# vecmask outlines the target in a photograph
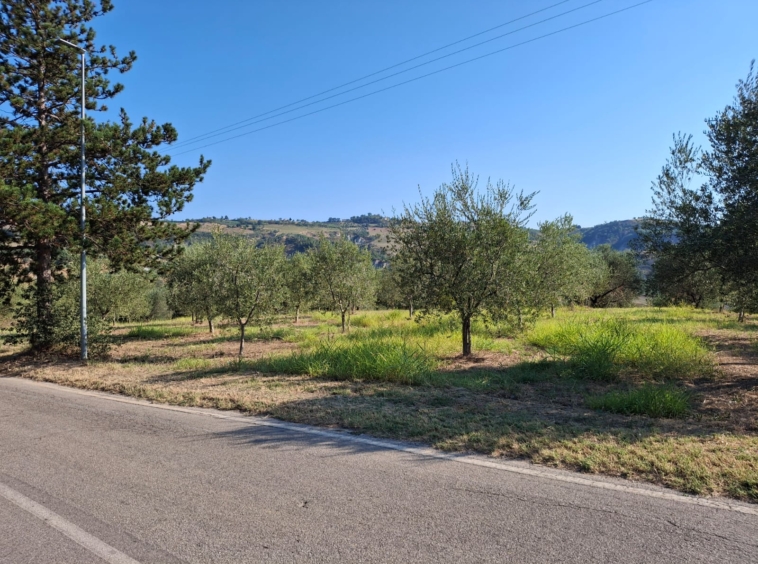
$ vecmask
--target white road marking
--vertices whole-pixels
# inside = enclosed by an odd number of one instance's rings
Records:
[[[250,426],[263,426],[281,429],[403,452],[420,456],[446,460],[556,481],[654,498],[711,508],[738,512],[758,516],[758,508],[742,503],[698,497],[655,489],[591,479],[570,472],[535,466],[529,466],[488,459],[481,456],[447,453],[429,447],[418,447],[404,443],[373,438],[365,435],[356,435],[341,431],[327,430],[306,425],[290,423],[270,418],[245,415],[229,415],[202,408],[192,408],[153,403],[141,400],[99,392],[71,388],[50,383],[25,381],[62,391],[99,398],[110,401],[234,421]]]
[[[140,564],[140,563],[106,543],[88,533],[59,515],[0,482],[0,495],[22,509],[40,519],[53,528],[57,530],[84,548],[110,564]]]

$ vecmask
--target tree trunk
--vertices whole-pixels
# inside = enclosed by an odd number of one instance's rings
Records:
[[[246,323],[244,324],[240,323],[240,338],[239,355],[240,359],[243,355],[244,351],[245,333]]]
[[[555,318],[555,305],[553,304],[551,304],[551,317],[554,318]]]
[[[471,341],[471,320],[470,316],[462,318],[462,346],[463,350],[462,355],[466,357],[470,356],[472,352]]]
[[[414,307],[413,302],[411,299],[409,302],[409,316],[412,320],[414,313]]]
[[[209,331],[212,336],[214,334],[214,330],[213,319],[211,315],[208,315],[208,321]]]
[[[344,334],[346,330],[346,311],[342,309],[341,314],[341,319],[342,333]]]
[[[742,323],[743,322],[745,321],[745,316],[744,309],[741,309],[738,315],[738,322]]]
[[[298,324],[299,322],[300,310],[300,306],[298,306],[296,307],[295,316],[295,324]]]
[[[36,326],[31,335],[31,344],[33,349],[37,351],[49,350],[52,346],[54,338],[53,297],[52,249],[50,245],[42,243],[37,246],[36,253],[37,262],[36,269]]]

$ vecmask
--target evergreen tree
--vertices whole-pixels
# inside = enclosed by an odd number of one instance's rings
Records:
[[[32,282],[35,313],[29,336],[35,350],[50,348],[54,341],[55,312],[53,306],[54,283],[59,273],[57,258],[63,250],[78,252],[81,248],[79,192],[79,156],[81,83],[79,52],[57,41],[63,39],[86,49],[86,108],[89,114],[107,111],[106,102],[121,92],[123,85],[109,82],[109,73],[129,71],[137,58],[134,52],[120,58],[113,47],[98,46],[90,21],[112,10],[111,0],[4,0],[0,7],[0,133],[0,264],[6,280]],[[114,269],[139,265],[155,266],[178,252],[177,243],[185,239],[193,230],[161,220],[181,210],[210,164],[201,157],[197,167],[170,166],[170,158],[156,152],[159,145],[177,141],[177,131],[169,124],[159,125],[145,117],[135,126],[122,108],[117,122],[86,118],[87,194],[86,246],[91,255],[107,257]]]

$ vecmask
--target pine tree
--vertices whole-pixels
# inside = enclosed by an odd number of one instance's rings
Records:
[[[134,51],[120,58],[113,47],[97,46],[91,21],[113,9],[110,0],[4,0],[0,8],[0,111],[0,269],[16,282],[31,283],[36,307],[35,330],[29,335],[34,349],[43,350],[53,345],[55,319],[52,306],[53,284],[62,273],[55,260],[64,249],[75,253],[82,247],[79,226],[79,156],[81,80],[79,52],[57,41],[63,39],[86,49],[86,108],[89,115],[107,110],[106,102],[121,93],[123,85],[109,82],[109,73],[129,71],[136,60]],[[91,255],[107,257],[114,269],[139,265],[155,266],[177,253],[177,243],[186,238],[193,229],[162,221],[191,201],[193,186],[202,179],[210,163],[201,157],[197,166],[184,168],[170,165],[170,158],[156,152],[159,145],[176,141],[178,132],[169,124],[159,125],[145,117],[135,126],[122,108],[117,122],[88,118],[85,123],[87,143],[87,219],[85,244]]]

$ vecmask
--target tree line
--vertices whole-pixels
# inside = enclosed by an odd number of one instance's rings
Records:
[[[457,313],[462,325],[462,354],[471,355],[471,321],[480,317],[511,331],[524,330],[541,314],[562,305],[587,303],[596,307],[628,305],[640,290],[641,282],[634,256],[605,246],[591,251],[580,241],[570,215],[540,224],[537,239],[530,239],[526,223],[531,198],[513,192],[504,183],[489,184],[482,194],[477,189],[477,179],[467,170],[453,166],[453,181],[391,221],[390,259],[388,268],[375,269],[370,254],[342,236],[334,241],[322,237],[310,250],[288,256],[281,245],[259,245],[244,237],[215,232],[209,240],[191,245],[174,261],[167,278],[172,302],[177,310],[205,321],[213,333],[215,320],[222,317],[239,325],[241,355],[244,351],[245,331],[248,324],[262,325],[289,311],[297,324],[301,313],[310,309],[334,311],[340,316],[342,332],[349,331],[351,314],[357,309],[375,306],[407,308],[412,318],[415,311]]]
[[[370,254],[345,238],[332,241],[322,237],[315,246],[304,253],[295,253],[288,258],[282,245],[259,245],[245,237],[214,232],[210,240],[192,245],[173,264],[168,275],[171,303],[180,311],[207,322],[209,330],[213,334],[215,320],[221,317],[234,322],[240,328],[239,355],[243,355],[246,329],[249,325],[266,325],[277,316],[292,312],[296,324],[302,311],[314,308],[336,311],[340,315],[342,332],[349,330],[350,316],[356,309],[373,305],[375,298],[376,275]]]

